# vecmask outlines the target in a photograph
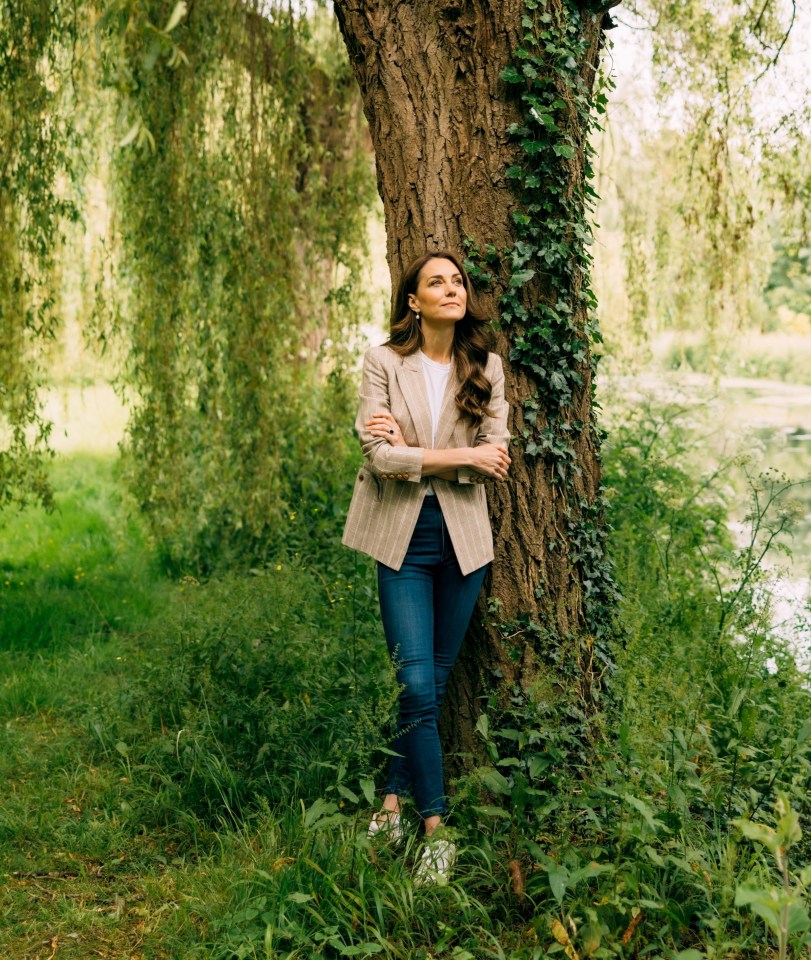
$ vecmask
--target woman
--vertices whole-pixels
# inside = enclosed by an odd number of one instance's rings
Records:
[[[399,727],[382,808],[369,827],[370,836],[385,831],[393,838],[401,838],[400,796],[411,790],[428,838],[440,827],[447,808],[437,721],[449,674],[464,637],[494,548],[482,482],[488,479],[505,480],[510,463],[503,370],[499,355],[488,351],[493,338],[486,320],[475,304],[468,278],[458,255],[443,251],[419,257],[406,268],[396,295],[389,341],[365,353],[356,427],[364,454],[346,521],[343,543],[378,560],[379,599],[386,640],[401,686]],[[423,851],[417,869],[418,881],[445,881],[456,852],[450,840],[435,838]]]

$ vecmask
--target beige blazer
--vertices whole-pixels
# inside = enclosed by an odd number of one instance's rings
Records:
[[[369,349],[364,356],[359,409],[355,424],[365,460],[357,473],[342,540],[345,545],[362,552],[396,570],[400,569],[415,528],[427,485],[421,476],[424,448],[431,448],[432,420],[420,354],[416,352],[403,358],[385,345]],[[458,469],[458,482],[431,478],[462,573],[467,574],[493,560],[493,542],[482,475],[469,468]],[[491,417],[487,417],[477,429],[461,416],[453,399],[461,384],[452,365],[440,412],[435,445],[437,449],[475,446],[482,443],[510,443],[507,428],[508,406],[504,397],[504,374],[500,356],[489,353],[485,373],[492,385]],[[390,411],[399,425],[407,446],[394,446],[370,434],[363,424],[377,411]]]

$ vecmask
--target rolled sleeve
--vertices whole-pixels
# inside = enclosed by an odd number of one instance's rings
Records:
[[[488,406],[491,412],[492,416],[485,416],[477,431],[474,446],[489,443],[499,444],[509,449],[510,436],[507,426],[509,407],[505,399],[505,379],[501,357],[496,354],[490,354],[496,359],[493,363],[492,390],[491,398]],[[457,472],[457,479],[460,484],[471,483],[482,483],[486,478],[471,467],[460,467]]]
[[[355,424],[366,464],[373,474],[383,480],[403,480],[419,483],[421,479],[424,454],[423,447],[393,446],[384,439],[373,436],[364,425],[376,412],[391,412],[387,373],[372,349],[364,355],[361,386],[359,392],[360,405]]]

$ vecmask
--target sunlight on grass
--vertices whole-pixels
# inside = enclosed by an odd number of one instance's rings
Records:
[[[55,461],[52,471],[56,507],[51,513],[36,505],[4,516],[0,522],[0,651],[29,654],[97,634],[139,631],[152,614],[162,593],[162,578],[137,520],[133,518],[118,488],[113,457],[82,455]],[[1,675],[14,658],[0,660]]]

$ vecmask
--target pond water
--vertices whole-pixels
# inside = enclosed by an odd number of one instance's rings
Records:
[[[775,470],[796,484],[783,497],[796,502],[798,519],[792,536],[782,538],[792,552],[790,557],[773,550],[764,562],[767,568],[780,574],[773,587],[773,630],[790,642],[800,665],[811,673],[811,510],[811,386],[724,376],[715,382],[700,374],[670,374],[651,371],[632,378],[609,378],[608,393],[621,392],[624,397],[651,395],[693,407],[703,407],[710,427],[696,441],[699,456],[705,448],[708,464],[736,452],[752,454],[749,466],[733,468],[730,479],[738,497],[730,527],[741,547],[749,542],[750,525],[744,519],[750,508],[750,493],[746,471],[753,477],[767,468]],[[610,401],[602,399],[603,405],[608,410]]]

